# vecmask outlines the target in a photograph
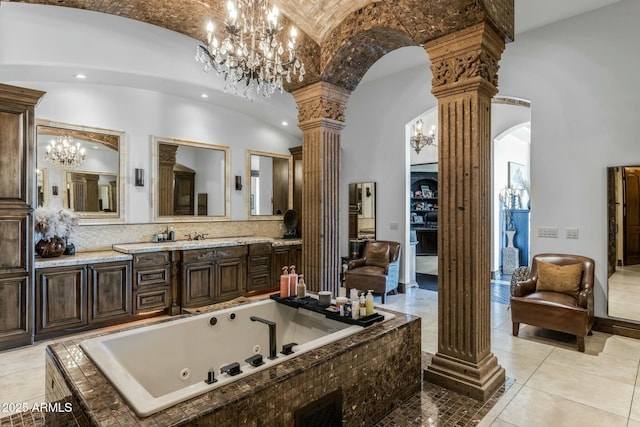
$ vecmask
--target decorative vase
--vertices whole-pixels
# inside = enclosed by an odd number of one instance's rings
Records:
[[[69,242],[65,240],[65,245],[66,245],[63,255],[75,255],[76,250],[74,244]]]
[[[60,257],[64,253],[66,246],[64,238],[54,237],[49,240],[42,239],[36,244],[35,249],[36,254],[44,258]]]
[[[506,230],[505,233],[507,237],[507,247],[514,247],[513,242],[514,236],[516,232],[515,230]]]

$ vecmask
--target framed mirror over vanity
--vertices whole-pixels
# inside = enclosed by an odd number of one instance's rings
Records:
[[[607,168],[608,207],[607,205],[608,231],[607,265],[608,271],[608,316],[628,320],[634,322],[640,322],[640,165],[626,165]]]
[[[228,220],[230,216],[230,170],[229,147],[225,146],[161,137],[152,137],[152,190],[154,222],[181,221],[205,221]]]
[[[44,205],[60,206],[74,210],[81,219],[104,220],[108,222],[124,222],[125,179],[124,172],[125,157],[123,148],[124,132],[114,130],[42,120],[38,120],[36,128],[37,140],[37,160],[36,164],[37,198],[38,206]],[[69,153],[82,153],[69,161]]]
[[[290,155],[259,151],[247,150],[247,168],[246,181],[249,186],[247,193],[247,214],[249,219],[281,219],[286,211],[293,208],[293,157]]]

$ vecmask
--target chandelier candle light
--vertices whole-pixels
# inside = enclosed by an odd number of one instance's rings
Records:
[[[62,136],[58,136],[57,141],[51,141],[47,148],[44,158],[55,166],[63,168],[73,168],[82,164],[85,160],[85,150],[79,142],[73,144],[73,138],[67,135]]]
[[[431,127],[429,135],[424,135],[422,130],[423,126],[423,122],[421,118],[412,125],[413,134],[410,139],[410,144],[415,150],[418,155],[423,148],[428,145],[434,145],[436,137],[435,134],[435,124]]]
[[[299,82],[303,80],[305,72],[304,65],[296,54],[296,44],[297,30],[292,26],[290,33],[290,38],[286,44],[286,51],[278,37],[282,29],[278,22],[279,10],[274,6],[270,9],[266,0],[228,0],[227,5],[228,16],[224,23],[225,38],[221,42],[214,36],[214,23],[208,22],[206,46],[201,45],[197,47],[196,60],[204,64],[204,71],[214,69],[219,75],[223,73],[225,80],[225,91],[232,89],[234,93],[249,98],[253,96],[252,91],[261,99],[269,98],[276,90],[283,91],[283,77],[290,84],[292,76],[298,75]]]

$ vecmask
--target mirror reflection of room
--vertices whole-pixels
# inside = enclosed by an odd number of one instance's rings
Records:
[[[248,175],[249,187],[248,198],[249,216],[282,216],[291,206],[292,184],[292,156],[254,151],[249,150],[248,155]]]
[[[355,183],[349,184],[349,239],[375,240],[376,236],[376,184],[373,182],[365,182],[361,183]]]
[[[228,184],[227,147],[208,145],[167,139],[157,141],[158,169],[157,189],[158,211],[158,216],[205,216],[212,217],[226,215],[226,189]]]
[[[620,166],[608,168],[608,232],[609,236],[608,253],[608,316],[631,320],[640,321],[640,166]]]
[[[83,126],[50,122],[42,120],[37,127],[37,173],[38,205],[49,204],[72,209],[82,217],[92,218],[120,216],[119,203],[121,192],[119,184],[121,163],[120,144],[122,133],[114,131]]]

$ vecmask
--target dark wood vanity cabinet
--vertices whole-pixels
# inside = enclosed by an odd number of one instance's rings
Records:
[[[282,273],[282,267],[286,266],[297,265],[302,261],[302,244],[295,244],[293,245],[287,245],[275,246],[273,247],[272,266],[272,277],[273,289],[280,289],[280,276]]]
[[[130,320],[132,309],[131,286],[130,278],[131,265],[130,261],[118,261],[93,264],[43,268],[36,270],[36,297],[35,340],[63,335],[91,328],[105,326]]]
[[[248,246],[249,255],[248,262],[247,295],[250,296],[268,292],[275,289],[272,278],[272,254],[273,252],[271,243],[256,243]]]
[[[246,281],[247,261],[248,246],[235,246],[231,247],[218,247],[183,251],[182,257],[181,280],[181,304],[183,308],[191,308],[198,307],[232,299],[243,295]]]
[[[44,92],[2,84],[0,84],[0,242],[2,242],[2,253],[0,257],[0,350],[27,344],[33,342],[33,264],[34,260],[33,247],[33,209],[36,205],[35,160],[35,137],[34,110]]]
[[[78,265],[74,266],[45,268],[36,271],[36,316],[35,335],[37,339],[68,333],[84,328],[88,325],[87,300],[87,269],[85,265]]]
[[[93,323],[102,322],[107,322],[112,320],[130,316],[132,313],[132,293],[130,277],[131,264],[128,260],[123,262],[113,262],[101,264],[93,264],[88,266],[88,278],[89,302],[89,322]]]
[[[135,254],[133,258],[133,282],[132,286],[133,306],[133,314],[146,313],[165,310],[169,307],[170,299],[170,252],[153,252],[147,253]]]

